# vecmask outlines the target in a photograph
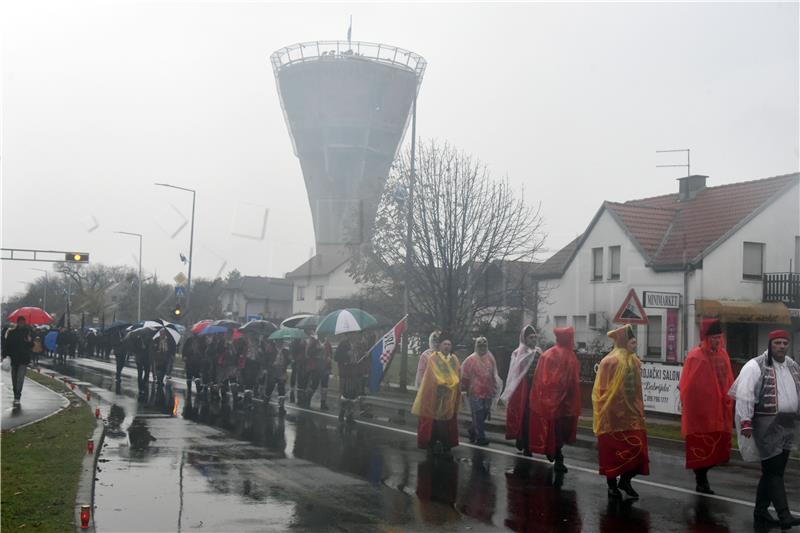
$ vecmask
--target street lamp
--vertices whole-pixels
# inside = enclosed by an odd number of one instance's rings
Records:
[[[138,261],[139,259],[138,272],[138,299],[137,318],[137,322],[141,322],[141,313],[142,291],[142,235],[138,233],[121,231],[116,231],[113,233],[139,237],[139,254]]]
[[[416,175],[416,130],[417,98],[415,94],[412,109],[411,156],[409,182],[407,194],[406,230],[405,243],[405,274],[403,298],[404,315],[408,317],[410,295],[409,286],[411,277],[413,245],[412,239],[414,190]],[[399,389],[405,392],[407,388],[408,358],[408,334],[403,334],[401,340],[401,367]]]
[[[48,272],[47,270],[43,269],[35,268],[31,268],[31,270],[39,271],[45,273],[45,283],[43,299],[43,308],[46,312],[47,304],[47,291],[49,283]]]
[[[188,324],[188,322],[191,309],[190,304],[191,294],[192,272],[192,267],[193,263],[192,259],[193,253],[193,241],[195,214],[196,191],[193,189],[177,186],[165,183],[154,183],[154,185],[186,191],[192,193],[192,210],[190,230],[190,237],[189,260],[186,295],[186,319]]]

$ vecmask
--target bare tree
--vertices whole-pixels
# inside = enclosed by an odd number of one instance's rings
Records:
[[[543,243],[542,223],[538,208],[528,206],[521,195],[514,192],[507,180],[494,180],[487,167],[477,159],[444,143],[429,141],[420,145],[418,150],[416,183],[414,192],[411,261],[409,280],[410,305],[414,315],[409,318],[420,326],[442,327],[460,341],[470,330],[478,317],[498,308],[479,295],[492,265],[532,261]],[[410,157],[406,152],[394,164],[378,209],[372,244],[355,249],[349,272],[357,282],[365,283],[398,302],[405,282],[405,249],[407,194],[410,172]]]

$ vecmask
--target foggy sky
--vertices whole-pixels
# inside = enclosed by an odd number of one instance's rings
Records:
[[[143,268],[169,280],[182,269],[177,253],[188,253],[189,226],[170,236],[190,214],[191,194],[153,187],[155,180],[198,189],[193,275],[211,278],[237,267],[244,274],[281,276],[309,257],[315,240],[301,171],[282,114],[268,55],[277,49],[296,42],[346,38],[348,15],[353,15],[353,39],[397,45],[421,54],[429,62],[419,97],[418,132],[421,137],[444,139],[482,159],[498,177],[507,176],[530,202],[542,202],[549,255],[583,231],[603,199],[617,201],[674,192],[683,169],[656,169],[655,164],[682,163],[681,156],[656,156],[655,149],[692,148],[692,172],[710,175],[709,186],[798,171],[800,164],[798,4],[380,4],[297,4],[164,2],[80,3],[4,2],[2,17],[2,247],[90,251],[93,262],[136,266],[137,239],[112,234],[116,230],[144,233]],[[48,264],[2,261],[2,296],[18,292]],[[261,238],[263,215],[268,211],[266,234]]]

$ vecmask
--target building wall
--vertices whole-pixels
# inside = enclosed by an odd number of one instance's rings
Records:
[[[762,301],[762,281],[743,279],[743,242],[757,242],[764,243],[764,272],[789,272],[790,261],[795,256],[796,236],[800,234],[800,188],[796,184],[791,190],[765,209],[709,254],[703,261],[703,268],[691,276],[690,291],[690,320],[695,321],[694,299],[703,299],[746,300],[757,302]],[[763,325],[758,328],[758,347],[766,347],[768,332],[779,325]],[[699,342],[698,333],[695,327],[690,333],[690,345]],[[793,264],[793,269],[797,272],[797,267]]]
[[[358,286],[346,272],[349,263],[345,263],[328,275],[316,276],[305,276],[293,279],[293,290],[292,313],[319,313],[323,308],[327,299],[345,298],[354,295],[358,290]],[[305,297],[302,301],[297,299],[299,287],[305,287]],[[322,299],[317,299],[317,286],[322,286]]]
[[[552,329],[557,325],[583,325],[583,320],[574,318],[594,312],[598,317],[597,331],[576,331],[576,340],[586,342],[603,338],[606,329],[615,327],[612,320],[630,289],[635,288],[640,300],[644,291],[658,291],[684,294],[684,274],[680,272],[656,272],[645,266],[645,260],[614,218],[607,211],[602,214],[581,248],[561,279],[543,281],[540,285],[544,293],[544,301],[539,308],[539,322],[546,338],[553,340]],[[762,281],[743,279],[743,242],[765,242],[764,261],[764,273],[789,271],[789,261],[795,254],[796,235],[800,235],[800,192],[796,186],[745,225],[703,259],[703,267],[688,275],[687,313],[687,345],[689,349],[700,341],[695,310],[695,299],[740,300],[762,302]],[[621,245],[620,281],[608,281],[609,246]],[[592,267],[592,249],[596,247],[604,247],[604,281],[591,281]],[[759,353],[766,347],[767,333],[779,325],[764,324],[752,327],[757,331]],[[678,359],[683,360],[682,308],[678,317]],[[645,357],[646,347],[646,327],[638,326],[637,331],[640,341],[639,355]],[[666,309],[645,309],[649,316],[662,316],[662,326],[666,324]],[[666,350],[666,340],[662,338],[662,355]],[[795,340],[800,343],[800,336],[795,335]]]
[[[608,341],[605,335],[608,330],[619,326],[611,322],[632,287],[641,300],[643,291],[683,292],[682,273],[657,273],[645,266],[645,259],[622,228],[607,210],[600,217],[565,273],[560,280],[548,280],[542,283],[544,302],[540,305],[539,322],[547,339],[554,342],[552,331],[562,321],[556,317],[566,317],[566,325],[576,326],[576,342]],[[592,282],[592,249],[597,247],[604,248],[604,280]],[[620,280],[608,280],[610,260],[609,246],[621,246],[620,257]],[[662,315],[662,325],[666,324],[666,309],[645,309],[649,316]],[[590,313],[597,313],[597,324],[594,330],[588,329],[588,317]],[[637,334],[641,340],[645,338],[646,328],[638,325]],[[640,342],[640,355],[644,358],[646,351],[646,342]],[[662,338],[662,354],[666,353],[666,341]],[[677,346],[682,346],[679,327]]]

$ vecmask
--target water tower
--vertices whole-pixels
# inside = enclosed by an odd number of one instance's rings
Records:
[[[295,44],[276,51],[271,58],[281,104],[295,153],[300,162],[313,219],[317,252],[341,251],[343,247],[367,241],[372,235],[376,210],[386,179],[407,127],[413,102],[420,86],[427,62],[415,53],[385,44],[341,41],[318,41]]]

